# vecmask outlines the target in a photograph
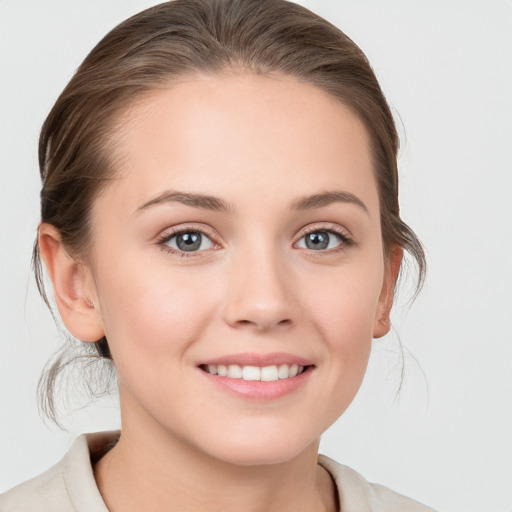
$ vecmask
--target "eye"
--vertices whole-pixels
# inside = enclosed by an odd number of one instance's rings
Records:
[[[295,245],[299,248],[307,249],[315,251],[321,251],[333,249],[342,248],[342,246],[351,245],[352,243],[348,235],[329,229],[316,229],[305,233]]]
[[[199,231],[189,230],[184,230],[172,233],[171,235],[167,235],[158,243],[176,252],[197,252],[213,248],[214,244],[210,238],[205,234]]]

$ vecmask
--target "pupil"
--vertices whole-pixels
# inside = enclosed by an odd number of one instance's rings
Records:
[[[181,234],[177,236],[177,245],[180,250],[187,251],[191,251],[195,250],[199,248],[201,244],[201,233],[190,232],[188,233]]]
[[[306,246],[310,249],[324,249],[328,247],[329,241],[329,235],[325,232],[317,232],[311,233],[306,237]]]

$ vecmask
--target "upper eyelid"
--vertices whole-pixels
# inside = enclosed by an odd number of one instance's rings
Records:
[[[302,228],[299,233],[299,239],[308,234],[314,232],[319,231],[323,231],[334,232],[334,233],[347,238],[352,238],[351,232],[347,229],[341,226],[336,224],[331,224],[329,227],[324,224],[316,225],[318,224],[312,224],[314,225],[309,225]]]
[[[156,237],[160,240],[167,238],[169,239],[180,234],[188,232],[197,232],[202,234],[206,236],[211,239],[216,238],[220,238],[213,233],[213,230],[205,229],[204,227],[200,227],[192,225],[187,225],[183,227],[171,227],[164,230]]]
[[[332,231],[338,233],[346,234],[348,236],[352,236],[349,230],[337,224],[318,222],[320,223],[309,224],[301,228],[298,235],[304,236],[304,235],[316,230]],[[203,225],[199,226],[192,224],[181,227],[170,227],[163,230],[161,236],[174,235],[189,231],[196,231],[209,236],[217,236],[217,231],[203,227]],[[331,224],[328,226],[325,224]]]

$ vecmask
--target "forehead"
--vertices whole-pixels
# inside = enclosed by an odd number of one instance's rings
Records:
[[[167,188],[212,194],[234,202],[249,190],[260,197],[285,198],[321,191],[325,189],[343,189],[364,196],[365,202],[378,209],[378,199],[372,167],[370,144],[365,127],[350,109],[315,86],[287,77],[272,77],[250,74],[236,74],[229,76],[196,76],[173,83],[167,88],[155,90],[134,104],[119,120],[115,146],[119,164],[119,179],[113,184],[125,198],[126,203],[140,204]]]

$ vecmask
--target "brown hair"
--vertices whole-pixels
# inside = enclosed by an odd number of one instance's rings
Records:
[[[41,202],[41,220],[56,227],[70,253],[85,258],[90,240],[89,217],[91,206],[99,191],[116,172],[109,146],[117,117],[142,94],[155,88],[168,86],[173,78],[198,73],[220,74],[236,70],[262,74],[284,74],[314,85],[341,101],[359,116],[370,135],[380,202],[382,234],[385,251],[397,246],[404,248],[416,261],[418,268],[417,292],[423,282],[426,264],[421,244],[413,232],[399,216],[397,157],[399,139],[391,112],[367,58],[355,43],[335,26],[303,7],[284,0],[174,0],[148,9],[126,20],[106,35],[88,55],[59,97],[43,125],[39,143],[39,162],[42,181]],[[54,397],[55,381],[68,362],[64,349],[39,382],[43,411],[55,420]],[[88,356],[111,363],[107,340],[103,338],[92,345],[87,343]],[[47,304],[37,240],[32,255],[38,288]]]

